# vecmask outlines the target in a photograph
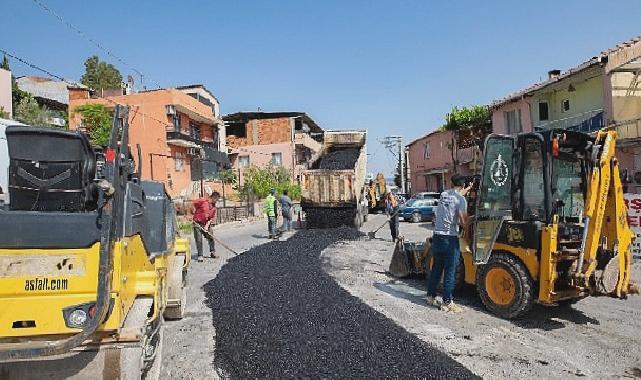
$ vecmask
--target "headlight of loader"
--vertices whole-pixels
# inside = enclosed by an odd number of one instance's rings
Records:
[[[63,309],[63,315],[65,322],[66,326],[70,328],[83,328],[89,319],[95,317],[95,303],[92,302],[73,306]]]
[[[71,327],[76,327],[81,328],[86,323],[87,319],[87,314],[84,310],[80,309],[75,310],[69,314],[69,318],[68,323]]]

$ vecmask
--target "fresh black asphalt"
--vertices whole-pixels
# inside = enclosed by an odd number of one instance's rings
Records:
[[[224,266],[216,277],[205,285],[208,306],[212,309],[214,327],[216,331],[215,364],[225,376],[237,378],[476,378],[471,372],[450,357],[412,335],[341,288],[321,267],[320,252],[334,242],[359,238],[357,231],[347,228],[300,231],[287,241],[267,243],[254,248],[232,259]]]

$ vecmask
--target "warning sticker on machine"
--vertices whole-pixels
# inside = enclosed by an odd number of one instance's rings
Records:
[[[48,291],[67,290],[68,286],[68,279],[60,279],[38,278],[30,279],[25,281],[25,291]]]
[[[624,196],[627,207],[628,213],[628,223],[630,227],[635,235],[635,239],[633,243],[632,250],[635,257],[641,258],[641,194],[630,194],[626,193]]]

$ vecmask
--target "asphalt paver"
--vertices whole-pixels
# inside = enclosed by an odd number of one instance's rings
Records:
[[[321,267],[320,253],[331,244],[361,238],[358,232],[349,228],[300,231],[287,241],[267,243],[253,248],[242,255],[231,259],[221,269],[216,278],[205,284],[206,304],[212,309],[213,321],[216,332],[216,344],[214,364],[224,377],[237,378],[476,378],[470,371],[444,353],[414,336],[340,287]]]

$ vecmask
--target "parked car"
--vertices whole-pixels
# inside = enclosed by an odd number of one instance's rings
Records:
[[[436,200],[440,199],[441,193],[439,192],[421,192],[414,194],[411,199],[436,199]]]
[[[433,221],[437,202],[436,198],[427,198],[423,199],[409,199],[401,209],[401,215],[405,221],[416,223],[424,221]]]

